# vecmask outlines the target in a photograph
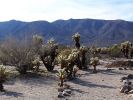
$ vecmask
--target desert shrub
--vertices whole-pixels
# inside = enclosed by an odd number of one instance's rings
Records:
[[[7,69],[1,65],[0,68],[0,91],[4,91],[4,87],[3,84],[6,80],[7,82],[8,75],[9,77],[9,72],[5,70]]]
[[[0,55],[0,57],[1,63],[2,61],[4,65],[5,61],[3,62],[3,59],[7,58],[6,59],[6,63],[9,65],[15,66],[17,71],[19,71],[20,74],[25,74],[27,71],[28,70],[33,68],[32,63],[32,62],[35,58],[35,52],[34,52],[31,44],[29,43],[32,43],[26,40],[22,41],[21,41],[14,39],[10,39],[12,38],[5,40],[1,45],[0,49],[0,53],[3,55]]]
[[[121,55],[121,49],[119,45],[115,44],[111,47],[110,48],[110,56],[113,57],[121,57],[122,53]]]
[[[40,52],[40,50],[43,44],[43,37],[39,35],[33,35],[32,41],[33,45],[33,50],[37,53],[39,54]]]

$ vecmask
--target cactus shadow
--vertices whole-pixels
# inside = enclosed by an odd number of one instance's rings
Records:
[[[3,95],[8,96],[19,97],[23,97],[23,93],[21,93],[10,91],[6,91],[2,94],[1,95],[1,96],[5,96]]]
[[[75,83],[73,84],[78,84],[79,85],[88,87],[93,88],[98,88],[96,87],[105,88],[116,88],[111,86],[106,85],[94,84],[94,83],[82,80],[79,78],[77,78],[71,82]]]

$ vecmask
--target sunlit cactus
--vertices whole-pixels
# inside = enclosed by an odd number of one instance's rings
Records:
[[[9,77],[9,72],[5,70],[7,69],[1,65],[0,68],[0,91],[4,91],[4,87],[3,84],[7,79],[8,75]]]
[[[75,42],[76,49],[77,47],[79,50],[80,46],[80,42],[79,44],[80,38],[80,34],[78,32],[76,33],[72,36],[72,38]]]
[[[65,69],[59,69],[57,75],[60,81],[60,85],[59,83],[60,87],[63,87],[65,78],[66,78],[66,73]]]
[[[55,62],[54,64],[55,58],[57,55],[58,43],[57,45],[54,41],[53,43],[53,40],[48,40],[50,41],[46,44],[41,46],[43,47],[41,48],[40,52],[41,50],[40,54],[40,58],[48,71],[53,71],[54,67]]]
[[[66,64],[68,64],[66,60],[67,59],[67,55],[61,54],[59,54],[57,58],[58,63],[62,64],[61,65],[61,69],[65,68],[69,65]]]
[[[100,49],[95,47],[96,46],[92,46],[92,48],[90,48],[90,50],[92,54],[93,57],[99,56],[97,55],[100,53]]]
[[[65,68],[66,74],[68,79],[72,79],[71,78],[75,77],[76,69],[74,69],[74,65],[75,65],[79,54],[79,50],[75,49],[70,50],[66,49],[67,50],[63,50],[58,56],[57,59],[58,61],[61,65],[61,69]]]
[[[124,57],[128,58],[129,54],[128,56],[129,53],[129,50],[132,45],[132,43],[128,41],[124,41],[126,42],[121,43],[121,50],[124,55]]]
[[[68,56],[67,61],[74,62],[77,60],[79,53],[80,52],[76,49],[73,49],[70,55]]]
[[[93,73],[97,72],[96,67],[99,63],[99,58],[98,57],[95,57],[90,59],[91,60],[90,63],[94,68],[93,72],[95,72]]]

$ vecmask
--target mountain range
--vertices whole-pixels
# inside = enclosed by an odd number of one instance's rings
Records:
[[[121,20],[107,20],[89,19],[71,19],[67,20],[57,20],[53,22],[43,21],[24,22],[15,20],[6,21],[4,22],[0,22],[0,40],[2,40],[8,36],[13,36],[17,38],[23,38],[27,36],[31,36],[35,34],[38,34],[43,36],[45,40],[47,40],[51,38],[53,38],[60,44],[72,45],[73,43],[72,39],[72,35],[77,32],[79,32],[81,36],[81,41],[80,39],[81,44],[86,45],[87,45],[108,46],[114,44],[122,42],[127,40],[133,42],[133,22],[129,21]]]

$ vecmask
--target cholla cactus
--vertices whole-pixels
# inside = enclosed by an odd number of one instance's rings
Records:
[[[43,37],[38,35],[33,35],[33,42],[38,45],[43,43]]]
[[[128,41],[121,43],[121,50],[124,55],[124,57],[128,58],[129,50],[132,45],[132,43]]]
[[[33,47],[32,47],[35,53],[36,52],[38,55],[40,52],[41,48],[43,44],[43,37],[38,35],[33,35],[32,39],[33,43],[32,41],[33,45]]]
[[[66,58],[67,60],[67,55],[65,55],[59,54],[57,58],[58,63],[62,64],[61,65],[61,69],[66,68],[67,67],[67,63]]]
[[[79,53],[80,52],[76,49],[73,49],[70,55],[68,56],[67,61],[74,62],[75,62],[78,57]]]
[[[3,83],[6,81],[9,74],[10,73],[6,71],[6,67],[5,69],[1,64],[0,69],[0,91],[4,91],[4,88]]]
[[[59,69],[57,75],[60,81],[60,87],[63,87],[65,78],[66,78],[66,74],[65,69]]]
[[[98,57],[95,57],[90,59],[91,60],[90,63],[94,68],[93,72],[97,72],[96,67],[99,63],[99,58]]]
[[[99,56],[99,54],[101,51],[101,49],[99,48],[94,47],[96,46],[92,46],[92,48],[90,50],[92,54],[93,57]]]
[[[81,64],[82,68],[86,68],[85,69],[87,68],[86,63],[86,54],[88,50],[85,46],[81,46],[83,47],[80,47],[80,59],[81,57],[80,61],[81,59]]]
[[[37,59],[36,59],[32,61],[32,65],[34,66],[35,72],[38,72],[39,70],[40,62],[39,58]]]
[[[48,43],[47,45],[43,45],[41,50],[40,57],[43,63],[47,69],[49,71],[53,71],[54,67],[54,66],[55,62],[54,64],[55,58],[57,56],[57,52],[58,46],[57,44],[52,44],[52,45]]]
[[[65,68],[66,74],[68,79],[72,79],[70,78],[74,77],[74,73],[77,71],[74,69],[74,66],[76,63],[78,57],[79,51],[80,50],[75,49],[71,50],[67,50],[67,49],[63,51],[58,55],[57,59],[58,61],[61,65],[61,69]]]
[[[72,36],[72,38],[76,43],[75,44],[76,48],[78,48],[79,50],[80,46],[80,42],[79,44],[80,38],[80,34],[78,32],[76,33]]]

